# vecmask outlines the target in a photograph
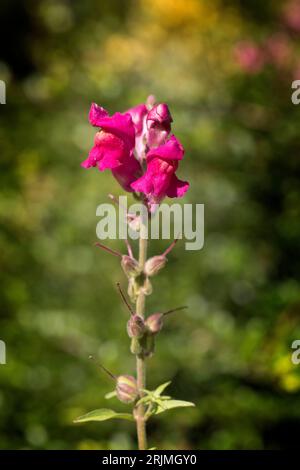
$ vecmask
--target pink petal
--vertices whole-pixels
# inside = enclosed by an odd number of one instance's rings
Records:
[[[148,176],[150,175],[146,173],[144,175],[135,181],[131,184],[131,187],[134,191],[139,192],[146,194],[148,194],[152,192],[153,187],[151,179],[152,178]]]
[[[173,135],[172,135],[166,143],[154,149],[149,150],[148,154],[147,155],[147,161],[148,161],[154,157],[157,157],[168,160],[181,160],[183,157],[184,153],[184,149],[179,140]]]
[[[133,123],[131,117],[129,113],[123,114],[116,112],[113,116],[109,117],[105,117],[98,121],[100,127],[107,132],[115,135],[123,141],[128,151],[132,150],[135,144],[135,131]]]
[[[137,191],[145,194],[148,196],[153,196],[158,199],[164,197],[168,188],[170,179],[172,175],[175,170],[175,166],[161,159],[155,158],[149,162],[146,173],[139,179],[130,186]]]
[[[147,108],[144,104],[140,104],[127,110],[126,113],[130,114],[131,117],[135,127],[136,133],[139,134],[141,133],[143,129],[144,119],[148,112]]]
[[[93,126],[100,127],[99,121],[103,119],[103,118],[108,117],[108,113],[104,108],[99,106],[95,103],[92,103],[89,113],[89,121]]]
[[[81,163],[81,166],[84,168],[88,168],[97,166],[98,162],[102,159],[102,154],[101,147],[94,145],[90,151],[87,159]]]
[[[153,149],[165,144],[169,134],[169,130],[165,130],[161,125],[156,125],[156,126],[149,129],[146,134],[147,144],[150,149]]]
[[[101,159],[99,159],[98,167],[100,171],[107,169],[111,169],[116,168],[121,165],[128,152],[122,139],[113,134],[107,132],[101,131],[96,134],[95,147],[98,148],[101,153]]]
[[[171,198],[180,197],[178,198],[183,197],[183,196],[187,191],[189,188],[189,183],[185,181],[179,180],[175,174],[173,174],[171,178],[169,186],[166,195]]]
[[[95,144],[91,150],[87,159],[81,164],[84,168],[88,168],[97,166],[101,172],[107,168],[110,169],[118,167],[122,162],[128,153],[123,141],[119,138],[112,134],[102,131],[98,131],[95,136]]]
[[[80,164],[81,166],[82,167],[87,169],[91,167],[90,162],[88,157],[86,160],[85,160]]]
[[[138,161],[137,161],[132,153],[129,157],[126,158],[122,164],[115,169],[112,170],[113,175],[119,183],[126,191],[131,192],[133,191],[132,184],[141,174],[141,167]]]

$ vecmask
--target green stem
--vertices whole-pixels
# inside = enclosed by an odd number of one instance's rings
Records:
[[[138,444],[139,450],[147,450],[146,422],[145,415],[145,408],[144,404],[141,404],[137,407],[135,415],[137,430]],[[146,388],[146,365],[144,357],[136,356],[137,384],[140,391],[140,397],[144,396],[142,390]],[[145,226],[143,224],[140,231],[139,248],[139,262],[141,269],[143,269],[146,261],[147,255],[147,242],[145,230]],[[140,288],[136,303],[136,314],[144,318],[145,310],[145,295],[142,288]]]

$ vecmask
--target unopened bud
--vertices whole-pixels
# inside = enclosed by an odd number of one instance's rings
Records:
[[[136,379],[132,376],[126,375],[122,375],[117,377],[116,393],[119,400],[125,403],[130,403],[134,401],[138,398],[138,389]]]
[[[145,332],[146,329],[144,321],[142,317],[136,314],[132,315],[127,323],[127,328],[128,336],[131,338],[138,338],[142,337]]]
[[[149,332],[154,335],[160,332],[163,326],[164,322],[164,317],[170,314],[184,309],[188,307],[186,306],[182,306],[167,311],[163,313],[155,313],[151,315],[145,320],[145,324]]]
[[[160,103],[152,107],[152,109],[148,112],[147,119],[147,123],[148,127],[154,126],[155,125],[159,125],[163,126],[169,130],[170,130],[170,125],[173,120],[168,107],[165,103]]]
[[[148,329],[152,334],[156,334],[160,332],[163,326],[163,317],[164,315],[160,313],[155,313],[151,315],[146,319],[145,323]]]
[[[139,264],[137,260],[127,255],[122,255],[121,265],[123,269],[123,270],[128,278],[138,276],[141,272]]]
[[[155,148],[163,144],[166,140],[170,132],[172,119],[167,105],[163,103],[156,105],[148,112],[147,118],[147,144],[149,148]]]
[[[158,255],[148,259],[145,264],[144,273],[145,271],[146,276],[153,276],[157,274],[166,265],[167,259],[164,255]]]

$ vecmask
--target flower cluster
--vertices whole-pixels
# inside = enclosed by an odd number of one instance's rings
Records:
[[[154,204],[158,204],[167,196],[172,198],[184,196],[189,187],[189,182],[178,180],[176,173],[180,161],[184,155],[184,149],[180,142],[171,132],[172,118],[168,107],[165,103],[154,104],[152,97],[149,97],[146,104],[140,104],[122,113],[117,112],[110,117],[106,110],[93,102],[89,115],[89,120],[92,125],[99,128],[95,136],[94,145],[90,151],[88,157],[82,164],[83,168],[97,167],[101,171],[110,169],[113,175],[125,191],[139,193],[140,198],[151,211]]]

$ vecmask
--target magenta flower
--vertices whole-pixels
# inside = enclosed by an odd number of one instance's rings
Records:
[[[133,151],[135,144],[135,129],[130,114],[115,113],[113,116],[109,117],[107,111],[95,104],[92,104],[89,116],[90,123],[102,129],[95,134],[94,145],[91,150],[87,159],[81,164],[83,168],[97,167],[101,172],[106,169],[110,169],[117,180],[126,191],[132,191],[130,185],[141,173],[141,168],[139,163],[134,157]]]
[[[87,158],[81,165],[85,168],[97,167],[101,171],[110,169],[113,175],[122,187],[127,191],[141,193],[146,204],[151,209],[152,204],[160,202],[164,197],[182,197],[189,187],[188,183],[178,179],[175,174],[178,167],[178,162],[183,158],[184,149],[174,135],[170,136],[172,118],[168,106],[163,103],[154,105],[153,98],[147,100],[147,105],[141,104],[129,109],[124,113],[116,113],[110,117],[105,109],[93,103],[89,113],[89,120],[92,125],[99,128],[95,136],[94,144]],[[147,167],[143,175],[142,169],[147,163]]]
[[[173,134],[166,143],[156,148],[149,151],[147,155],[147,169],[144,175],[130,185],[136,191],[145,194],[146,200],[150,206],[153,204],[159,203],[163,198],[167,196],[172,198],[177,197],[181,197],[185,194],[189,187],[189,183],[178,179],[175,173],[178,167],[178,162],[183,158],[184,150],[181,144]]]

